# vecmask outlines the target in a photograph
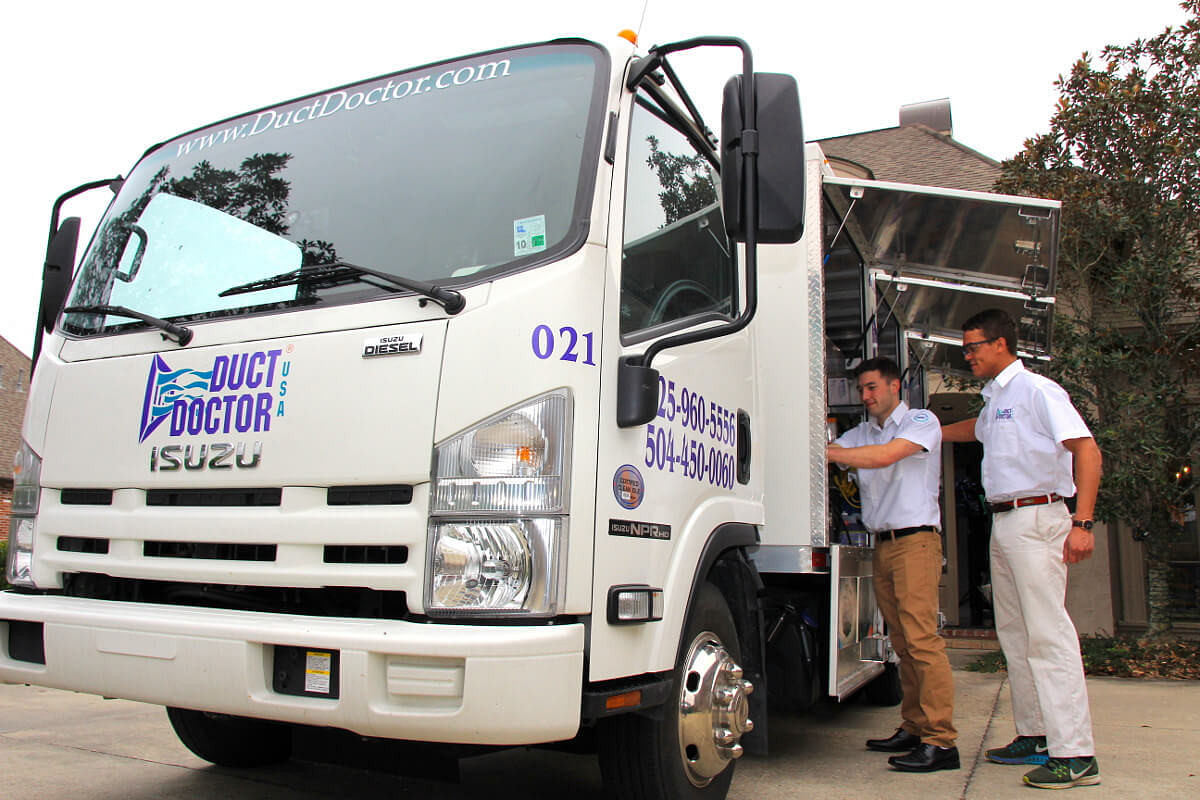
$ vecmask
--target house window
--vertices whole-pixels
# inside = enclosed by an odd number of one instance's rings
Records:
[[[1173,621],[1200,622],[1200,529],[1197,524],[1195,505],[1185,512],[1184,534],[1180,539],[1170,545],[1168,567],[1170,615]]]

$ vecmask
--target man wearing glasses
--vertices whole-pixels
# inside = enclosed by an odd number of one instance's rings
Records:
[[[978,417],[944,426],[943,439],[950,442],[980,441],[983,445],[982,480],[993,517],[990,553],[996,631],[1007,662],[1017,736],[1008,746],[989,750],[985,756],[994,763],[1039,765],[1023,777],[1033,787],[1055,789],[1100,783],[1077,631],[1065,609],[1068,565],[1087,559],[1093,552],[1092,520],[1101,474],[1101,452],[1066,392],[1057,383],[1026,370],[1016,354],[1017,330],[1012,318],[1001,310],[989,308],[963,323],[963,353],[975,377],[990,379],[981,392],[986,402]],[[1075,496],[1075,514],[1071,514],[1063,500]]]
[[[927,772],[961,768],[952,719],[954,688],[944,642],[937,629],[939,581],[942,569],[939,496],[942,436],[937,418],[928,410],[910,409],[901,398],[901,378],[897,364],[887,357],[863,361],[855,370],[863,404],[871,419],[850,430],[827,448],[828,461],[858,469],[864,523],[875,535],[873,580],[876,598],[898,657],[903,696],[901,708],[902,726],[888,738],[867,740],[868,750],[897,753],[888,763],[899,772]]]

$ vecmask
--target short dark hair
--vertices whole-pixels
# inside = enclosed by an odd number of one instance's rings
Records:
[[[962,331],[980,330],[986,339],[996,339],[1004,337],[1007,349],[1013,356],[1017,355],[1017,346],[1018,336],[1016,323],[1008,313],[1000,309],[992,308],[980,312],[972,316],[962,324]]]
[[[894,360],[886,357],[877,357],[862,362],[852,371],[855,377],[861,377],[864,373],[872,371],[878,371],[883,379],[889,382],[901,380],[901,374],[898,366]]]

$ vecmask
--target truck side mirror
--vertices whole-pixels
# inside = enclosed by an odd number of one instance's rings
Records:
[[[659,371],[641,364],[641,356],[627,356],[620,358],[618,368],[617,405],[616,419],[618,427],[624,428],[640,426],[653,420],[657,414],[659,403]]]
[[[742,98],[742,75],[731,77],[725,86],[723,99],[721,144],[722,197],[727,233],[733,240],[744,241],[746,236],[745,204],[743,200],[743,133],[748,129],[757,130],[758,216],[757,236],[760,243],[794,243],[803,235],[806,167],[798,88],[793,76],[773,73],[754,73],[757,121],[746,121]]]
[[[70,217],[63,221],[49,244],[44,266],[39,324],[46,333],[52,331],[58,315],[63,306],[72,276],[81,221],[79,217]]]

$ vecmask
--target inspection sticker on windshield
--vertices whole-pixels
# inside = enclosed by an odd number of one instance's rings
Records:
[[[514,221],[514,256],[521,256],[540,252],[546,249],[546,228],[545,215],[538,215]]]

